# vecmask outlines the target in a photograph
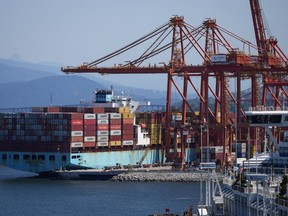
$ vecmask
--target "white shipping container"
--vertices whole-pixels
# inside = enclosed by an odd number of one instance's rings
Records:
[[[72,142],[71,145],[72,148],[79,147],[83,147],[83,142]]]
[[[175,120],[177,121],[181,121],[182,119],[182,115],[175,115]]]
[[[71,131],[71,136],[83,136],[83,131]]]
[[[94,136],[85,136],[84,139],[85,142],[95,142],[96,141],[96,137]]]
[[[121,114],[117,113],[110,113],[110,119],[121,119]]]
[[[226,63],[227,62],[227,58],[226,54],[217,54],[212,56],[211,57],[211,63]]]
[[[108,130],[105,130],[101,131],[103,130],[98,130],[97,132],[97,136],[108,136],[109,134]]]
[[[110,135],[121,135],[121,130],[110,130]]]
[[[122,142],[123,146],[128,146],[133,145],[133,140],[123,140]]]
[[[97,145],[101,147],[102,146],[103,147],[104,146],[108,146],[108,142],[97,142]]]
[[[84,119],[96,119],[96,114],[84,114]]]
[[[100,119],[102,120],[97,120],[97,124],[100,125],[108,125],[109,122],[108,119]]]
[[[98,120],[103,119],[108,119],[108,115],[109,117],[108,113],[100,113],[102,114],[97,114],[97,119],[100,119]]]
[[[104,141],[108,141],[108,136],[97,136],[97,141],[100,142]]]

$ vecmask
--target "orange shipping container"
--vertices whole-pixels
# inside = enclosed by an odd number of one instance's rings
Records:
[[[122,120],[124,126],[124,124],[132,124],[133,126],[133,123],[134,119],[132,118],[123,118],[123,122]]]
[[[72,142],[83,142],[83,136],[72,136],[71,139]]]
[[[96,145],[96,143],[94,142],[84,142],[83,145],[85,147],[95,147]]]

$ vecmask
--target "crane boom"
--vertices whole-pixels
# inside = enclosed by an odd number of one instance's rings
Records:
[[[267,41],[264,24],[263,22],[261,10],[262,10],[260,6],[259,0],[250,0],[250,6],[252,17],[255,34],[257,46],[261,49],[258,49],[258,54],[260,55],[265,53],[268,51],[268,47],[266,41]]]

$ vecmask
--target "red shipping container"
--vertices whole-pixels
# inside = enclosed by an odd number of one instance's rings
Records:
[[[122,134],[123,140],[132,140],[133,138],[133,134]]]
[[[84,125],[84,130],[86,130],[95,131],[96,129],[96,125]]]
[[[121,125],[110,125],[110,129],[113,130],[121,130]]]
[[[58,107],[47,107],[47,112],[60,112],[60,108]]]
[[[106,108],[103,107],[93,107],[93,113],[97,113],[96,114],[100,113],[104,113],[104,109]]]
[[[82,131],[83,129],[83,125],[71,125],[71,130],[74,131]]]
[[[113,125],[120,125],[122,120],[120,119],[110,119],[110,124]]]
[[[97,130],[108,130],[108,125],[97,125]]]
[[[71,113],[71,119],[75,120],[73,119],[79,119],[83,120],[83,114],[81,113]]]
[[[115,136],[110,136],[109,139],[111,141],[121,141],[121,135],[113,135]]]
[[[129,130],[133,131],[133,125],[131,124],[123,124],[122,127],[123,130]]]
[[[77,119],[73,120],[71,120],[71,125],[83,125],[83,120]]]
[[[95,136],[95,130],[84,130],[84,136]]]
[[[133,133],[133,130],[122,130],[122,134],[129,134],[133,135],[134,131]]]
[[[83,145],[85,147],[95,147],[96,145],[96,143],[94,142],[84,142]]]
[[[96,119],[85,119],[84,121],[84,125],[96,125]]]
[[[133,126],[133,123],[134,119],[132,118],[123,118],[122,123],[123,121],[123,125],[126,124],[132,124]]]

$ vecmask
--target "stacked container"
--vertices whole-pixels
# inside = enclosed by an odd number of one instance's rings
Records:
[[[83,146],[84,148],[91,147],[95,147],[96,145],[96,133],[95,135],[96,127],[96,114],[90,114],[86,113],[85,115],[84,113],[84,141]]]
[[[121,125],[122,119],[122,117],[120,113],[110,113],[109,116],[109,145],[110,147],[117,146],[121,146],[122,124]]]
[[[133,146],[134,142],[134,140],[133,142],[135,136],[134,133],[134,116],[130,111],[129,109],[122,108],[120,109],[119,107],[119,112],[122,112],[122,118],[123,116],[122,123],[122,145],[125,146]]]
[[[146,125],[146,128],[148,131],[150,137],[150,141],[151,145],[155,145],[163,143],[162,142],[162,127],[163,119],[165,116],[165,114],[161,112],[152,112],[148,113],[137,113],[136,116],[136,122],[143,123],[147,124]]]
[[[96,117],[96,128],[97,126],[96,135],[96,145],[99,147],[108,147],[109,135],[109,117],[108,113],[98,113]]]

